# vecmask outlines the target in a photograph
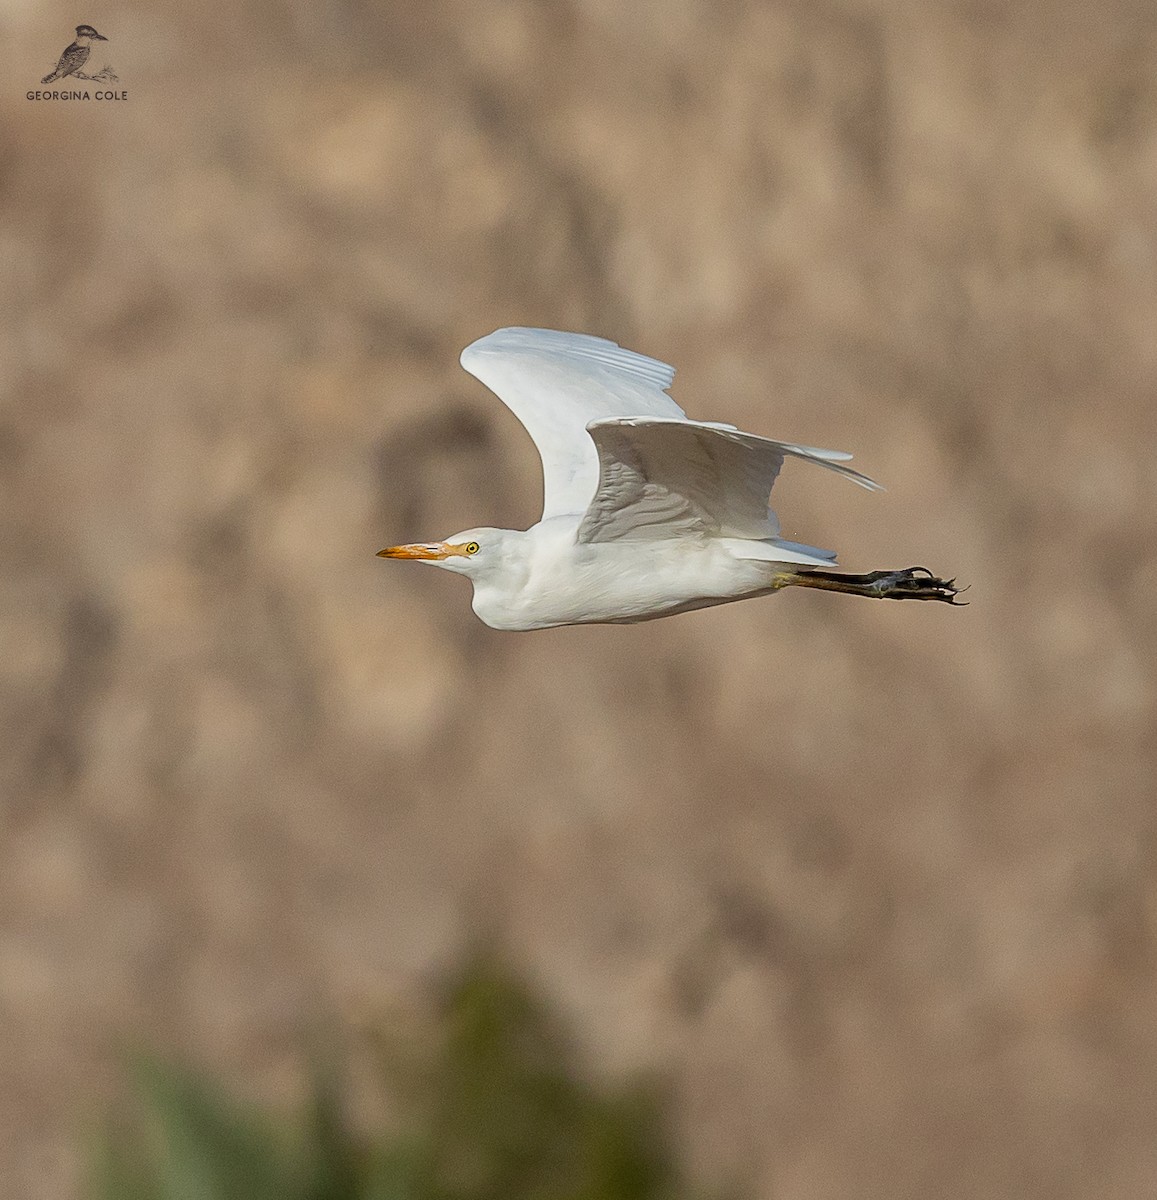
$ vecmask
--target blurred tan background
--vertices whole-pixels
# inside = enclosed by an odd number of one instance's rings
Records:
[[[40,1200],[78,1196],[85,1125],[115,1091],[121,1047],[141,1040],[204,1065],[258,1099],[291,1098],[309,1030],[411,993],[481,935],[493,936],[574,1023],[595,1076],[657,1073],[673,1082],[688,1164],[701,1180],[777,1200],[921,1197],[1129,1198],[1157,1194],[1157,830],[1154,819],[1157,490],[1157,13],[1149,3],[659,0],[171,3],[6,6],[0,12],[0,381],[0,638],[0,1195]],[[463,579],[373,557],[382,544],[538,519],[538,460],[517,422],[456,364],[463,344],[512,322],[590,331],[678,365],[674,394],[691,415],[841,449],[890,489],[878,498],[790,464],[775,496],[786,534],[839,550],[845,570],[923,564],[972,585],[966,610],[801,592],[638,626],[498,635],[474,620]],[[112,65],[127,102],[26,101],[83,19],[106,35],[89,66]]]

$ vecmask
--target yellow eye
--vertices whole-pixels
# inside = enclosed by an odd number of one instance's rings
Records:
[[[480,549],[479,543],[475,541],[471,541],[465,545],[465,550],[468,555],[473,555],[478,553]]]

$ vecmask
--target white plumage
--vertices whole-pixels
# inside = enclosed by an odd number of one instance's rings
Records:
[[[423,560],[470,576],[474,584],[474,611],[495,628],[520,630],[596,622],[633,622],[773,591],[792,583],[887,597],[951,600],[957,589],[918,568],[859,577],[803,572],[800,567],[831,567],[835,553],[779,538],[779,523],[767,499],[786,457],[819,465],[871,490],[881,490],[873,481],[843,464],[851,455],[753,436],[727,424],[691,421],[666,392],[675,375],[671,366],[590,335],[510,327],[471,343],[461,354],[461,364],[501,398],[527,429],[540,452],[545,483],[542,522],[526,531],[475,529],[440,542],[389,547],[381,556]]]
[[[599,481],[599,461],[586,431],[591,422],[628,417],[649,417],[687,420],[682,410],[665,392],[675,378],[672,366],[620,348],[613,342],[591,336],[536,329],[504,328],[469,345],[459,357],[463,367],[487,386],[510,408],[532,437],[541,456],[544,476],[544,519],[585,512]]]

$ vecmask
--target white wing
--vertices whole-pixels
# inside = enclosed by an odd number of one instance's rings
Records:
[[[586,428],[593,422],[609,418],[654,417],[683,422],[685,414],[664,391],[673,381],[674,370],[669,364],[620,348],[615,342],[592,336],[532,328],[503,328],[471,344],[461,353],[461,365],[498,395],[527,429],[541,455],[544,479],[544,519],[565,514],[582,515],[599,485],[600,459]]]
[[[874,481],[842,464],[850,455],[775,441],[712,423],[645,418],[595,421],[588,428],[600,462],[600,484],[578,531],[579,542],[662,539],[694,535],[758,540],[777,538],[779,524],[767,501],[786,456],[797,457],[827,468],[871,490],[882,490]],[[831,553],[783,542],[783,547],[801,549],[829,559]]]

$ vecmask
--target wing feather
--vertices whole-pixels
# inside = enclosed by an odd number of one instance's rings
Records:
[[[623,349],[612,341],[587,335],[528,328],[503,328],[471,344],[460,355],[463,367],[493,391],[517,417],[534,440],[542,461],[544,481],[544,519],[567,514],[581,517],[598,487],[600,465],[595,446],[586,431],[589,423],[610,418],[657,417],[679,422],[686,419],[682,409],[664,392],[674,378],[674,368],[655,359]]]
[[[870,490],[881,490],[873,481],[839,462],[846,455],[777,441],[715,424],[647,418],[598,420],[587,426],[600,462],[599,486],[579,527],[579,541],[643,540],[694,535],[760,540],[776,538],[779,524],[768,504],[769,493],[787,456],[819,464]]]
[[[880,486],[843,464],[852,455],[758,437],[721,422],[691,422],[666,392],[676,374],[672,366],[594,336],[542,329],[513,327],[501,329],[471,344],[461,353],[462,366],[492,390],[524,425],[541,453],[544,480],[544,519],[569,515],[579,522],[579,540],[654,539],[691,535],[774,540],[779,524],[767,501],[786,456],[812,462],[874,491]],[[827,554],[810,547],[797,547],[801,553]]]

